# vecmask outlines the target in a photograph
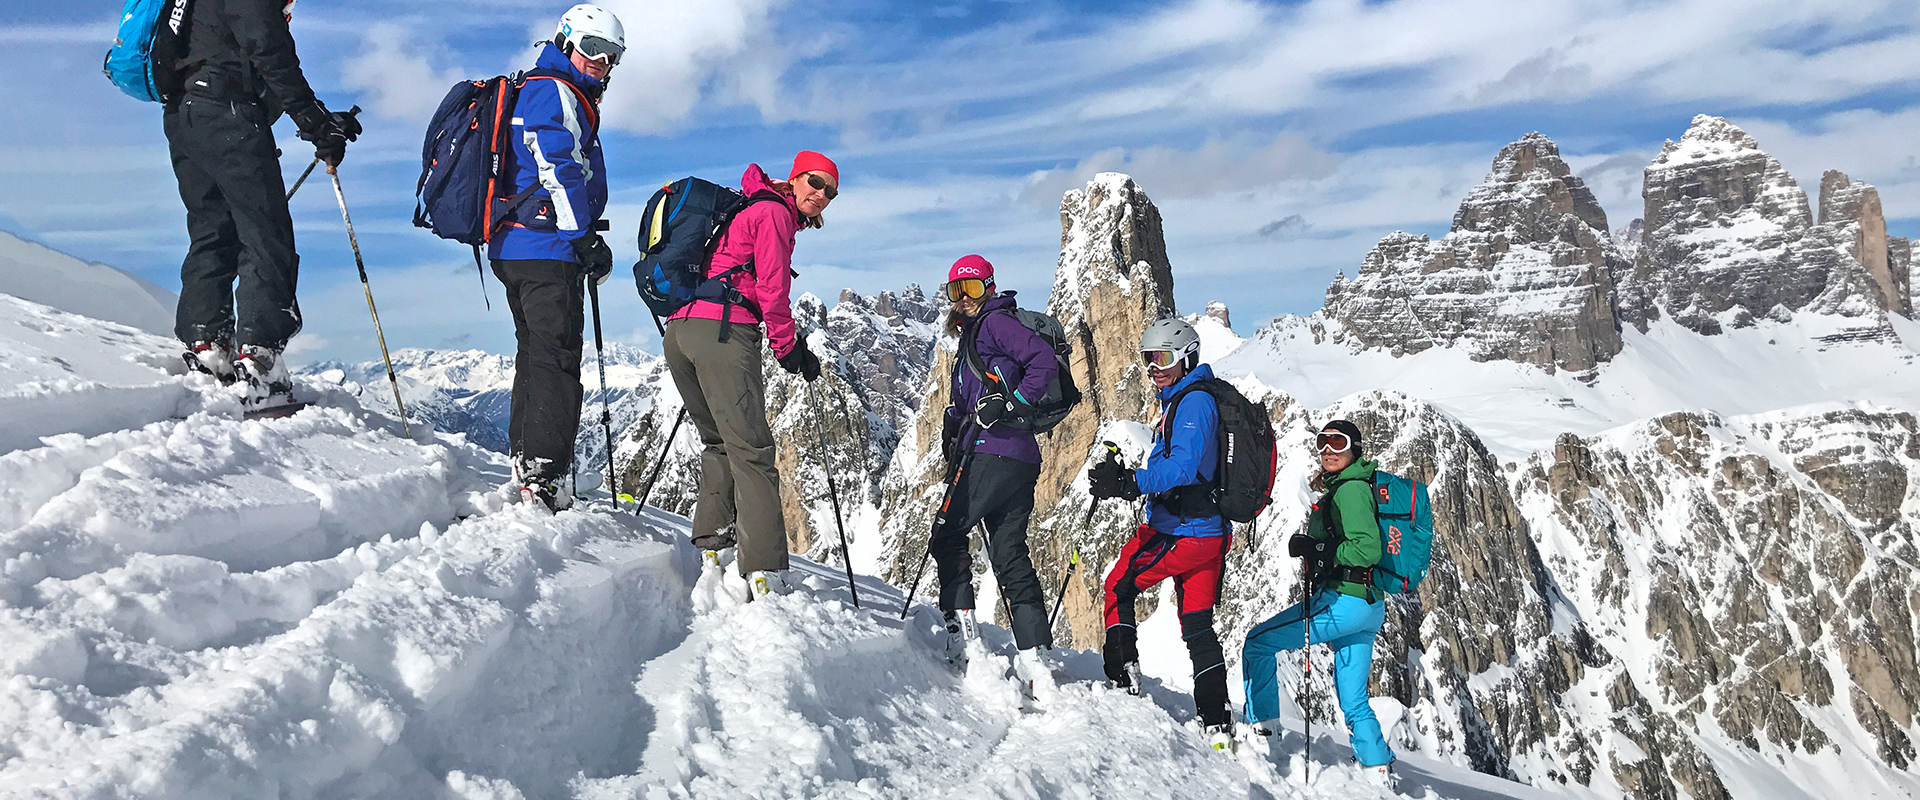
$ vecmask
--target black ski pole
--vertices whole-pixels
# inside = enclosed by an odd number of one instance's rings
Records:
[[[1049,619],[1049,630],[1053,627],[1064,604],[1064,598],[1072,576],[1076,569],[1080,559],[1076,544],[1070,542],[1071,554],[1068,568],[1063,576],[1054,607]],[[1099,498],[1091,496],[1088,510],[1079,529],[1081,537],[1091,530],[1093,518],[1097,509]],[[1105,441],[1100,444],[1103,449],[1101,455],[1102,459],[1112,459],[1118,456],[1118,447],[1110,441]]]
[[[859,609],[858,593],[851,561],[851,555],[842,515],[836,481],[833,472],[833,466],[824,445],[824,434],[821,430],[826,426],[822,424],[816,427],[816,448],[821,454],[822,465],[825,472],[841,546],[842,554],[854,606]],[[846,409],[843,397],[840,401],[840,407],[845,419]],[[824,413],[824,407],[819,412]]]
[[[661,469],[667,456],[670,452],[677,433],[687,414],[684,404],[679,411],[674,424],[671,429],[663,444],[662,450],[651,470],[646,484],[636,502],[635,514],[640,514],[656,482]]]
[[[610,406],[610,393],[606,377],[600,307],[598,296],[597,283],[590,274],[586,279],[592,314],[600,390],[602,397],[602,411],[601,420],[605,437],[607,470],[606,479],[609,493],[613,498],[616,511],[618,508],[618,493],[614,488],[614,456],[611,435]]]
[[[372,319],[396,403],[396,408],[403,425],[403,431],[410,440],[411,433],[398,384],[370,288],[370,283],[345,200],[335,165],[329,165],[328,170],[341,212]],[[359,107],[355,106],[352,113],[357,113]]]
[[[287,194],[286,198],[289,202],[301,187],[321,160],[317,155],[309,164],[301,174]]]
[[[1303,713],[1303,782],[1310,776],[1311,758],[1311,712],[1308,707],[1307,700],[1310,696],[1310,682],[1311,666],[1309,650],[1310,646],[1310,629],[1312,613],[1313,571],[1313,561],[1309,559],[1303,563],[1304,580],[1301,619],[1303,631],[1301,698],[1299,704]]]
[[[905,620],[918,585],[930,560],[932,537],[946,526],[954,493],[973,457],[974,451],[970,433],[971,422],[963,427],[962,433],[968,441],[958,461],[952,470],[930,532],[927,546],[900,612],[900,618]]]

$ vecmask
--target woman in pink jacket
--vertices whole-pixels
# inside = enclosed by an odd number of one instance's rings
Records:
[[[838,167],[820,152],[802,151],[796,157],[788,180],[774,181],[757,165],[750,165],[742,179],[742,191],[755,201],[739,212],[719,239],[707,276],[724,278],[732,289],[722,301],[696,300],[672,315],[665,329],[664,351],[673,379],[702,440],[701,486],[692,523],[692,541],[706,551],[705,564],[718,568],[722,549],[738,545],[738,568],[756,597],[785,590],[788,556],[773,439],[766,417],[761,349],[763,334],[782,368],[813,382],[820,375],[820,361],[797,335],[790,304],[791,258],[798,230],[822,225],[822,213],[838,192]]]

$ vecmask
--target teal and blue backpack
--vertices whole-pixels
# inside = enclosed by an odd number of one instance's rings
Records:
[[[184,78],[178,66],[186,54],[189,35],[192,0],[126,0],[114,43],[104,58],[103,73],[124,92],[138,100],[167,103],[184,91]]]
[[[1377,520],[1381,531],[1382,554],[1374,572],[1374,587],[1388,593],[1412,593],[1425,578],[1430,564],[1433,535],[1432,513],[1426,484],[1382,471],[1376,471],[1373,484]]]

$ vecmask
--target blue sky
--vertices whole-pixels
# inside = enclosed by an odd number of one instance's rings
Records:
[[[1104,169],[1131,172],[1162,209],[1181,308],[1227,301],[1243,334],[1273,314],[1314,311],[1336,271],[1352,273],[1377,238],[1395,229],[1440,235],[1499,147],[1534,129],[1551,135],[1600,196],[1615,228],[1638,216],[1641,168],[1699,112],[1730,117],[1816,192],[1821,170],[1835,167],[1879,187],[1894,235],[1920,235],[1920,7],[1910,0],[1358,0],[1137,2],[614,0],[633,49],[616,73],[604,108],[616,258],[631,263],[639,207],[660,183],[688,174],[731,180],[751,161],[782,170],[798,148],[822,149],[841,163],[844,193],[828,212],[829,227],[800,236],[797,287],[831,299],[843,287],[866,293],[940,281],[953,258],[976,251],[997,263],[1004,285],[1043,298],[1057,257],[1059,195]],[[494,283],[487,311],[468,251],[409,225],[423,122],[453,80],[523,69],[567,2],[299,0],[293,24],[307,76],[330,107],[365,106],[368,133],[352,147],[341,173],[391,345],[511,349],[511,324]],[[88,259],[111,263],[174,289],[187,239],[156,106],[122,96],[98,72],[119,5],[14,3],[0,7],[0,43],[13,67],[0,95],[14,122],[0,131],[0,227]],[[307,329],[294,345],[305,358],[377,358],[347,242],[328,186],[311,182],[294,201]],[[622,268],[605,290],[607,335],[652,349],[651,327]],[[289,181],[311,156],[285,121],[278,128]]]

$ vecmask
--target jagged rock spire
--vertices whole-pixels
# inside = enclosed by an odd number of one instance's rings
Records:
[[[1569,170],[1552,139],[1534,132],[1500,150],[1485,181],[1468,194],[1455,215],[1452,232],[1439,241],[1403,233],[1390,234],[1367,256],[1353,281],[1336,280],[1327,292],[1326,314],[1342,323],[1358,345],[1409,353],[1437,346],[1461,347],[1478,360],[1505,359],[1575,370],[1588,370],[1620,351],[1620,336],[1613,315],[1613,274],[1626,263],[1612,243],[1604,211],[1585,184]]]

